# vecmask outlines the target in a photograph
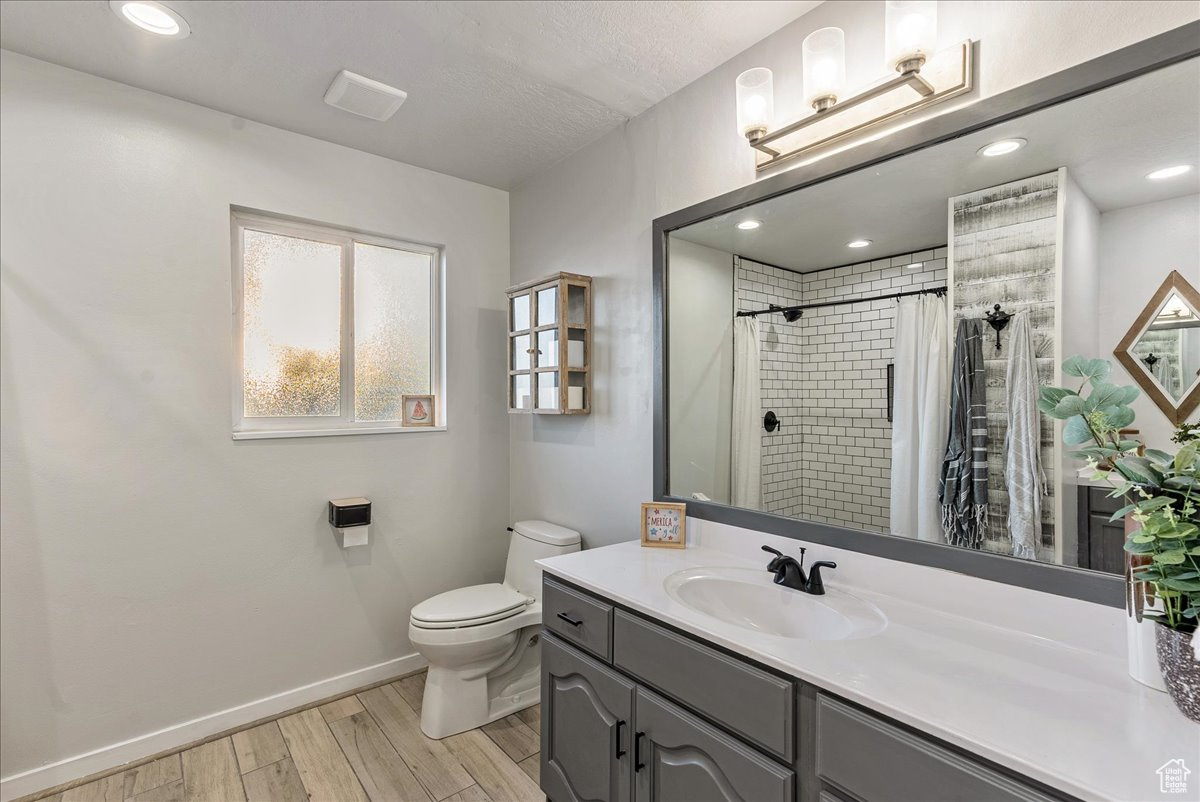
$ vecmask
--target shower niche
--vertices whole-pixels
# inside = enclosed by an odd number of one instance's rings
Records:
[[[1147,298],[1174,270],[1189,289],[1200,279],[1195,221],[1200,213],[1200,180],[1194,170],[1168,183],[1145,180],[1164,160],[1196,164],[1200,155],[1200,70],[1192,59],[1020,117],[754,203],[736,203],[665,229],[662,287],[664,320],[663,472],[668,496],[806,522],[833,544],[841,532],[872,533],[1051,564],[1112,571],[1112,560],[1092,566],[1091,554],[1110,553],[1121,532],[1089,525],[1079,506],[1107,484],[1070,455],[1058,423],[1035,409],[1039,386],[1072,386],[1059,367],[1069,356],[1120,357],[1110,381],[1156,388],[1134,404],[1137,417],[1129,436],[1163,449],[1200,400],[1200,327],[1192,367],[1189,333],[1167,335],[1162,316],[1174,298],[1194,316],[1200,303],[1182,290],[1161,295],[1148,313]],[[981,154],[991,142],[1020,138],[1022,146],[998,158]],[[1164,97],[1179,105],[1180,114],[1156,115]],[[758,528],[785,531],[765,517]]]

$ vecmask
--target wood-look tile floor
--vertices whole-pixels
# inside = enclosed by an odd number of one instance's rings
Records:
[[[419,716],[426,677],[423,672],[313,708],[279,718],[48,797],[51,802],[381,802],[523,802],[546,799],[538,787],[540,707],[535,706],[482,727],[435,742],[420,733]]]

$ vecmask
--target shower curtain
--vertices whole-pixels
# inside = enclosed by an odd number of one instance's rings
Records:
[[[734,383],[733,392],[731,462],[732,505],[756,510],[761,507],[761,436],[760,327],[757,317],[735,317],[734,336]]]
[[[891,458],[890,524],[892,534],[935,542],[943,542],[940,507],[938,496],[940,473],[947,435],[947,415],[949,391],[949,372],[946,304],[943,298],[926,295],[900,299],[895,322],[892,445]]]

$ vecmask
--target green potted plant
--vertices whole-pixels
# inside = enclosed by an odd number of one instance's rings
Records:
[[[1166,685],[1177,707],[1191,719],[1200,723],[1200,665],[1195,644],[1200,602],[1200,444],[1196,427],[1182,426],[1173,440],[1181,446],[1176,454],[1148,448],[1140,456],[1141,442],[1120,437],[1120,432],[1135,420],[1130,403],[1139,395],[1136,387],[1108,383],[1111,366],[1107,360],[1075,356],[1063,362],[1063,374],[1081,379],[1079,389],[1044,387],[1040,391],[1039,407],[1046,415],[1065,421],[1064,443],[1078,448],[1071,455],[1087,461],[1099,477],[1114,485],[1109,497],[1123,497],[1128,503],[1111,516],[1113,521],[1132,518],[1124,547],[1129,556],[1127,574],[1131,588],[1131,613],[1155,621],[1156,652]],[[1156,603],[1152,609],[1143,607],[1143,598]]]

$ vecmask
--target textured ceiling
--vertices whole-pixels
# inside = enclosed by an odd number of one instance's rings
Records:
[[[159,39],[121,22],[102,0],[3,0],[0,4],[0,47],[249,119],[505,189],[603,135],[819,4],[811,0],[751,0],[740,2],[369,2],[166,0],[191,25],[191,36],[180,41]],[[325,106],[321,99],[333,77],[344,68],[404,89],[409,97],[395,117],[381,124]]]
[[[1191,60],[1017,119],[729,214],[717,216],[674,232],[672,236],[803,272],[922,250],[947,242],[947,198],[1064,167],[1101,212],[1200,193],[1200,169],[1167,181],[1149,181],[1144,177],[1152,170],[1181,163],[1200,167],[1200,60]],[[1011,137],[1027,138],[1029,145],[1007,156],[983,158],[976,151],[990,142]],[[763,226],[753,231],[737,231],[736,223],[747,218],[762,220]],[[849,250],[845,243],[862,237],[873,241],[869,247]]]

